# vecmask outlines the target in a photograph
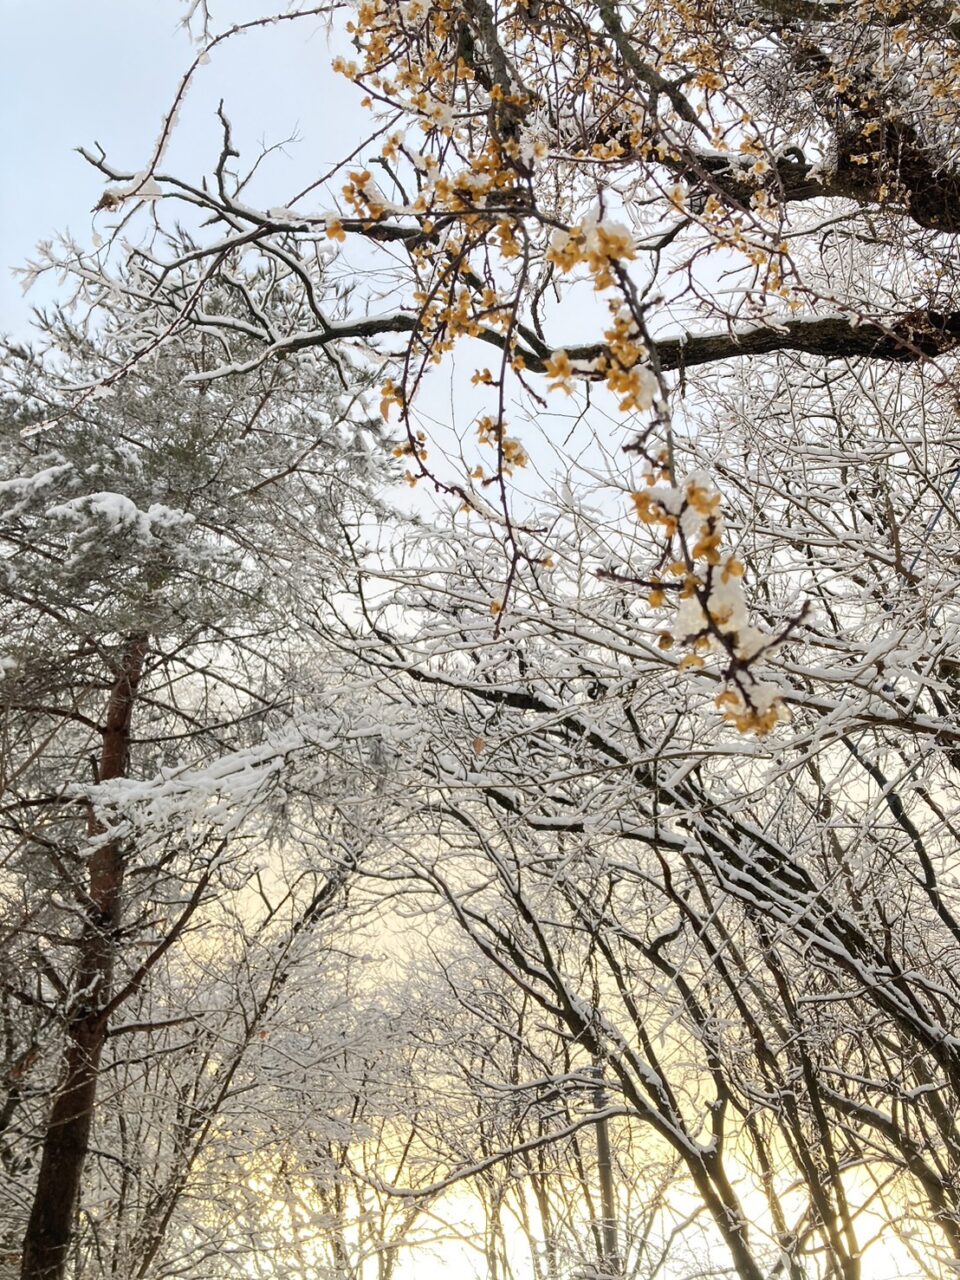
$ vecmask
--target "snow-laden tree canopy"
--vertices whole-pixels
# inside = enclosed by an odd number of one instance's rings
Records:
[[[958,300],[960,26],[951,5],[916,1],[422,0],[290,5],[230,28],[200,0],[186,8],[198,44],[155,145],[126,165],[102,149],[86,153],[106,179],[94,244],[47,244],[27,271],[64,273],[64,310],[42,323],[35,352],[10,353],[2,436],[4,881],[11,923],[1,972],[6,1050],[0,1155],[14,1205],[2,1239],[25,1280],[85,1275],[278,1274],[384,1280],[451,1223],[477,1243],[483,1275],[790,1278],[949,1277],[960,1264],[960,903],[958,899]],[[268,42],[274,25],[315,36],[318,89],[345,76],[357,93],[340,154],[304,188],[256,203],[271,157],[245,154],[221,105],[222,146],[204,175],[170,168],[170,140],[189,125],[189,89],[228,41]]]

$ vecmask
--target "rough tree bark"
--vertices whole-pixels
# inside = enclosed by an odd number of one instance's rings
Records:
[[[105,838],[89,861],[85,922],[79,944],[72,1005],[67,1012],[62,1076],[48,1118],[32,1208],[24,1240],[21,1273],[22,1280],[60,1280],[65,1272],[74,1216],[92,1124],[102,1050],[106,1039],[127,851],[122,841]],[[128,765],[132,718],[148,648],[147,636],[139,634],[128,637],[113,677],[102,732],[98,780],[105,781],[125,776]],[[87,829],[92,840],[106,834],[91,807]]]

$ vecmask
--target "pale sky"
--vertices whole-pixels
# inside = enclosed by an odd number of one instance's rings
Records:
[[[100,142],[115,165],[137,171],[147,158],[177,84],[195,52],[178,23],[186,8],[177,0],[0,0],[5,50],[0,78],[0,135],[4,141],[0,171],[0,331],[22,336],[28,324],[31,306],[49,300],[56,288],[39,286],[25,298],[10,270],[30,257],[37,242],[68,229],[81,244],[89,244],[93,233],[92,210],[104,188],[104,180],[73,149]],[[243,156],[252,158],[261,139],[275,143],[298,131],[302,140],[283,157],[274,157],[259,191],[267,205],[277,205],[342,152],[345,121],[357,118],[355,90],[328,70],[332,53],[320,23],[310,19],[242,37],[218,49],[191,92],[164,168],[197,178],[212,167],[218,153],[217,101],[222,96]],[[261,0],[212,0],[217,28],[264,14],[269,7]]]

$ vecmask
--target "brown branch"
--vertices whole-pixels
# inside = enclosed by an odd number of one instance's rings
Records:
[[[796,147],[782,154],[759,181],[748,173],[753,162],[728,154],[688,152],[679,164],[672,166],[678,178],[749,209],[752,197],[761,189],[782,205],[816,199],[839,198],[866,204],[890,204],[895,211],[924,229],[960,235],[960,170],[937,165],[935,156],[905,124],[887,123],[878,142],[868,145],[857,132],[849,140],[841,139],[836,167],[825,171],[804,160]]]
[[[795,351],[829,359],[856,358],[902,363],[911,363],[945,354],[960,345],[960,312],[912,312],[886,325],[837,317],[795,319],[744,329],[697,335],[685,334],[655,340],[651,346],[662,370],[668,371],[783,351]],[[417,333],[417,317],[399,312],[387,316],[373,317],[290,337],[264,347],[260,354],[241,367],[244,371],[257,367],[272,356],[304,350],[354,338],[366,339],[388,334]],[[564,350],[571,360],[587,366],[610,354],[605,343],[574,346],[557,343],[553,350]],[[549,353],[539,341],[535,350],[517,342],[516,353],[522,355],[528,371],[544,374]],[[508,341],[500,330],[484,329],[476,337],[502,351]],[[602,372],[587,368],[573,371],[575,376],[587,381],[603,380]],[[214,369],[189,381],[213,380],[227,371]],[[516,329],[529,339],[529,329]]]
[[[750,329],[659,339],[654,344],[662,369],[669,370],[782,351],[796,351],[829,359],[858,358],[907,363],[940,355],[960,345],[960,312],[942,313],[930,311],[910,313],[887,327],[874,322],[857,323],[844,317],[808,318],[785,321],[776,325],[759,325]],[[592,362],[608,352],[604,344],[563,347],[572,361]],[[544,364],[531,354],[524,357],[533,371],[543,372]]]
[[[653,116],[657,114],[657,98],[661,95],[665,96],[680,117],[697,128],[702,134],[706,132],[704,125],[694,109],[675,84],[668,81],[640,57],[628,33],[624,31],[618,12],[616,0],[603,0],[599,7],[599,17],[606,30],[611,37],[623,62],[650,91],[648,106]]]
[[[922,6],[904,5],[893,8],[881,5],[867,6],[852,3],[848,0],[754,0],[759,6],[785,23],[806,22],[831,23],[854,19],[867,25],[887,27],[895,27],[918,17],[922,18],[924,30],[941,32],[954,39],[960,39],[960,24],[953,16],[952,7],[948,5],[926,4]]]

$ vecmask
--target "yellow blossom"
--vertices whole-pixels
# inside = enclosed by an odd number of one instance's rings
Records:
[[[563,349],[553,353],[545,362],[545,375],[555,380],[548,384],[548,391],[560,389],[570,395],[573,390],[573,369],[567,353]]]

